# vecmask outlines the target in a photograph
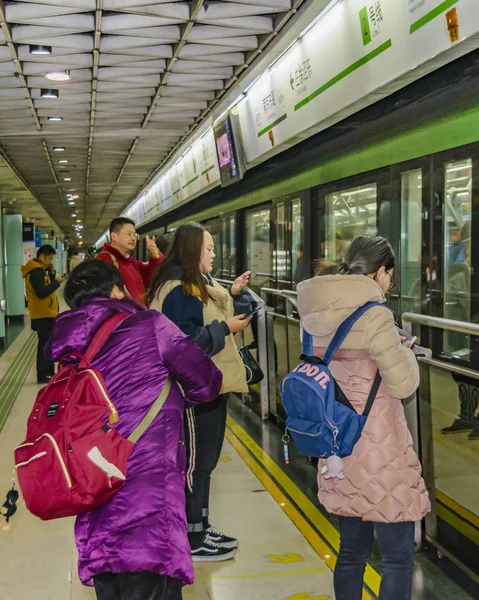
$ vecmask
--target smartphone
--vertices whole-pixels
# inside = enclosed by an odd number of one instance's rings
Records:
[[[257,307],[250,313],[245,316],[244,319],[248,319],[260,311],[262,307]]]
[[[409,347],[412,348],[414,347],[417,340],[417,336],[414,336],[414,337],[406,339],[403,343],[409,343]]]

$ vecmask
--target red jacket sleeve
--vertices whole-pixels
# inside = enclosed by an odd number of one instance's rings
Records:
[[[161,265],[164,259],[163,253],[162,255],[161,252],[159,258],[154,258],[150,257],[149,262],[145,263],[133,259],[141,274],[145,287],[150,285],[157,271]]]

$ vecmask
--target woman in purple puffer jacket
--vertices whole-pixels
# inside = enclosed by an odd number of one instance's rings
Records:
[[[185,476],[186,458],[183,418],[185,405],[194,405],[212,400],[218,396],[222,383],[222,376],[209,357],[162,314],[148,310],[125,296],[123,280],[118,270],[103,261],[90,261],[79,266],[72,272],[65,289],[65,299],[72,310],[58,317],[46,353],[55,362],[71,351],[84,353],[99,327],[110,317],[119,312],[132,314],[112,334],[92,364],[103,373],[110,397],[118,410],[120,419],[116,429],[126,437],[137,427],[159,395],[168,377],[172,379],[171,390],[160,412],[136,444],[128,462],[127,482],[108,503],[89,513],[79,516],[76,521],[75,534],[79,555],[79,575],[84,585],[95,586],[98,600],[181,600],[182,586],[194,582],[185,510]]]

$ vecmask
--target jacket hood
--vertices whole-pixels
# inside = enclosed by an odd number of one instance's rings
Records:
[[[83,354],[87,349],[99,327],[109,318],[119,312],[134,314],[147,309],[132,299],[117,300],[106,298],[95,298],[85,304],[81,308],[63,313],[57,317],[51,337],[45,349],[45,354],[56,362],[71,351]]]
[[[327,276],[318,276],[302,282],[297,286],[299,311],[303,328],[309,333],[319,337],[331,335],[347,317],[351,315],[355,310],[370,301],[384,303],[385,299],[382,290],[374,280],[366,276],[360,275],[329,275]]]
[[[22,266],[21,268],[22,276],[24,279],[34,270],[39,269],[45,270],[45,269],[44,265],[35,259],[30,259],[27,263],[27,264]]]

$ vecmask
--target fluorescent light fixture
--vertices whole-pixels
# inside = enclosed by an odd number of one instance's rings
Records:
[[[71,181],[71,178],[67,177],[68,178],[64,178],[64,181]]]
[[[255,78],[254,78],[252,82],[245,88],[244,93],[245,94],[249,93],[248,92],[258,80],[260,77],[260,75],[259,75]]]
[[[50,46],[36,45],[31,45],[30,44],[29,49],[30,54],[35,55],[50,55],[52,52],[52,47]]]
[[[51,81],[59,82],[63,82],[71,80],[71,76],[69,71],[54,71],[46,73],[45,78]]]
[[[79,195],[77,194],[76,194],[71,197],[74,199],[79,199]]]
[[[64,152],[66,148],[58,146],[56,147],[55,147],[52,149],[56,152]]]
[[[74,219],[76,217],[76,213],[72,213],[71,215]]]
[[[78,223],[81,223],[81,219],[79,219],[75,221]]]
[[[69,161],[65,159],[61,160],[59,160],[59,164],[67,164]]]
[[[41,96],[42,98],[55,99],[59,98],[59,90],[51,89],[41,89]]]
[[[62,117],[58,117],[52,116],[53,117],[48,117],[48,120],[52,122],[58,122],[63,121],[63,119]]]

